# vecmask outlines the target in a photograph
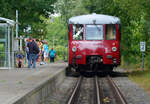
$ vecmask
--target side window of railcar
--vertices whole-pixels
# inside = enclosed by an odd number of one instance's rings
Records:
[[[75,24],[77,25],[73,25],[73,40],[83,40],[83,25]]]
[[[105,38],[106,36],[106,40],[116,40],[116,25],[114,24],[107,24],[106,27],[105,31],[106,35]]]

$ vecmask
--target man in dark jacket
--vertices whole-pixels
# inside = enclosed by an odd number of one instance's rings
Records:
[[[29,55],[28,68],[32,67],[31,66],[31,60],[33,60],[33,68],[36,68],[36,58],[39,52],[39,48],[35,41],[31,38],[29,38],[29,42],[30,41],[27,45],[27,46],[29,49]]]

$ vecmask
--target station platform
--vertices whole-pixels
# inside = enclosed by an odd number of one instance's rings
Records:
[[[31,68],[30,69],[26,68],[19,69],[5,70],[0,70],[0,104],[42,104],[43,100],[54,90],[56,90],[56,88],[63,80],[65,76],[65,68],[67,67],[67,63],[61,62],[54,62],[56,63],[52,63],[39,66],[35,69]]]

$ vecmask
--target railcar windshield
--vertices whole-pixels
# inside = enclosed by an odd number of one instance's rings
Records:
[[[85,39],[88,40],[103,40],[103,25],[86,25],[85,28]]]

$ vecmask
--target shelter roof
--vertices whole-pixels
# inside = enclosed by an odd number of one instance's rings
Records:
[[[93,14],[84,15],[72,17],[68,20],[68,24],[120,24],[120,19],[117,17],[106,15],[93,13]]]
[[[4,21],[5,22],[12,26],[13,26],[17,23],[14,21],[6,18],[0,17],[0,21]],[[0,22],[0,23],[1,23],[2,22]]]

